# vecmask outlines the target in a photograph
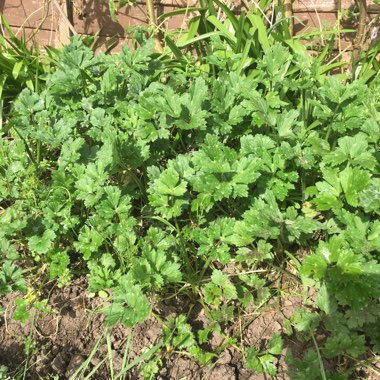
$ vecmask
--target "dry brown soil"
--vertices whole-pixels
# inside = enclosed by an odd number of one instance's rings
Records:
[[[1,300],[0,305],[7,309],[0,321],[0,364],[5,365],[12,371],[10,379],[17,378],[15,374],[23,373],[25,363],[24,342],[29,335],[34,343],[35,350],[29,359],[25,379],[71,379],[75,372],[90,354],[98,340],[105,336],[104,318],[100,312],[102,306],[101,300],[88,298],[86,278],[80,278],[64,289],[52,288],[47,295],[52,313],[48,315],[37,315],[24,324],[12,320],[11,316],[14,309],[14,300],[19,295],[13,294]],[[162,364],[159,374],[154,379],[163,380],[262,380],[271,378],[244,368],[241,351],[229,347],[222,351],[211,366],[202,367],[189,356],[164,349],[161,356]],[[300,305],[301,297],[289,296],[280,304],[276,301],[256,313],[246,316],[230,326],[228,333],[239,331],[239,345],[263,347],[274,332],[282,332],[284,321],[290,317],[295,307]],[[132,331],[120,325],[110,328],[110,338],[114,374],[118,374],[122,367],[123,354],[129,337],[132,332],[128,353],[130,362],[139,357],[146,349],[155,345],[160,341],[162,324],[155,318],[151,317],[144,322],[138,325]],[[288,379],[285,358],[286,352],[290,347],[295,355],[302,355],[307,347],[296,340],[294,336],[287,337],[283,335],[285,339],[285,348],[277,363],[278,375],[274,378],[282,380]],[[186,313],[186,301],[179,299],[172,299],[167,303],[162,304],[155,311],[162,319],[180,312]],[[88,372],[110,354],[104,338],[88,366]],[[194,330],[204,327],[208,322],[202,310],[194,307],[190,314],[190,320]],[[109,360],[105,361],[90,379],[103,380],[111,380]],[[217,349],[225,342],[219,335],[213,335],[207,348],[211,350]],[[127,373],[126,379],[140,379],[137,365]]]

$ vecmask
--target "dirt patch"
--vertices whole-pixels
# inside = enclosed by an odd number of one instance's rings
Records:
[[[191,308],[185,298],[173,298],[161,304],[155,309],[155,313],[160,315],[159,319],[151,317],[131,330],[119,324],[110,328],[107,342],[104,318],[101,313],[102,300],[90,298],[87,292],[86,277],[74,280],[66,289],[51,288],[46,295],[52,313],[45,315],[39,314],[24,324],[14,321],[11,317],[15,308],[15,300],[20,294],[12,294],[0,301],[0,305],[7,309],[0,321],[0,364],[8,367],[10,379],[17,379],[27,367],[27,379],[82,379],[77,371],[81,366],[86,368],[86,374],[95,371],[91,379],[109,380],[112,372],[116,376],[125,367],[125,363],[137,362],[127,370],[125,379],[135,380],[140,379],[139,368],[141,355],[158,345],[161,339],[162,320],[183,313],[188,315],[194,333],[208,325],[209,321],[202,308],[197,305]],[[212,365],[202,366],[188,355],[171,351],[165,347],[160,347],[161,353],[157,357],[157,371],[153,378],[161,380],[263,380],[269,377],[244,368],[243,355],[241,351],[230,346],[224,348],[225,339],[217,334],[211,334],[209,341],[203,348],[208,351],[217,350],[218,354]],[[239,341],[237,345],[245,348],[251,346],[264,349],[273,333],[281,333],[285,340],[285,348],[275,364],[278,372],[275,378],[281,380],[290,379],[287,375],[288,367],[285,361],[285,353],[290,347],[294,355],[302,358],[306,347],[293,336],[284,336],[284,324],[295,308],[301,305],[301,297],[288,297],[280,303],[275,299],[256,314],[245,316],[226,328],[225,332],[235,334]]]
[[[160,371],[160,374],[157,379],[162,380],[192,379],[201,379],[202,371],[201,367],[190,358],[178,356],[174,356],[165,363],[165,367]]]
[[[160,342],[162,325],[158,320],[151,317],[131,330],[120,325],[110,328],[108,347],[105,336],[104,318],[100,312],[102,306],[99,300],[89,298],[86,290],[87,286],[85,278],[80,278],[64,289],[52,288],[47,295],[52,313],[47,315],[38,315],[24,325],[11,318],[15,308],[14,302],[18,295],[14,294],[1,301],[2,306],[7,306],[5,317],[1,322],[0,331],[2,342],[0,349],[0,363],[7,366],[14,376],[23,371],[24,366],[28,365],[28,379],[44,379],[54,375],[61,379],[70,379],[87,359],[87,373],[98,366],[94,379],[105,380],[110,378],[109,356],[112,355],[112,370],[116,375],[122,369],[123,357],[127,343],[130,339],[128,350],[128,363],[137,359],[148,349]],[[252,371],[244,370],[241,352],[228,348],[222,351],[211,366],[203,367],[194,361],[191,357],[175,353],[166,352],[164,347],[160,366],[161,368],[155,378],[163,380],[173,380],[254,379]],[[174,298],[167,302],[162,303],[156,311],[164,319],[187,311],[188,306],[186,300],[181,298]],[[268,337],[273,328],[273,324],[266,336],[264,331],[272,321],[265,315],[252,323],[247,330],[246,341],[252,344],[260,335]],[[207,326],[209,321],[202,309],[197,304],[189,313],[194,332]],[[214,350],[224,344],[224,339],[217,334],[211,334],[207,349]],[[126,379],[139,379],[138,365],[128,371]],[[28,358],[25,352],[25,341],[29,336],[33,346]],[[101,340],[94,355],[92,353],[99,340]]]

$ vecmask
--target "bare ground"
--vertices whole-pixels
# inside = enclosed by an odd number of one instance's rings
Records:
[[[14,301],[18,294],[12,294],[0,301],[0,305],[7,309],[0,323],[0,365],[7,366],[11,374],[10,379],[17,379],[27,368],[25,379],[77,379],[75,372],[91,354],[99,339],[102,341],[87,366],[87,374],[98,365],[97,370],[90,379],[111,380],[110,359],[111,354],[114,376],[121,372],[125,348],[129,340],[127,355],[129,364],[137,359],[149,348],[160,343],[162,323],[156,318],[151,317],[131,330],[120,325],[111,328],[108,348],[104,338],[105,334],[104,319],[100,312],[102,305],[100,299],[89,299],[85,278],[80,278],[64,289],[52,288],[49,294],[49,303],[52,313],[48,315],[37,315],[24,324],[14,321],[11,317],[15,306]],[[293,335],[287,336],[283,334],[285,321],[289,318],[296,307],[301,305],[301,296],[287,296],[280,301],[274,300],[264,308],[236,320],[227,333],[237,333],[239,341],[238,346],[247,346],[263,347],[273,333],[281,333],[285,341],[285,348],[276,365],[278,372],[275,378],[281,380],[289,379],[287,374],[288,368],[284,358],[289,347],[296,356],[302,357],[306,349],[306,343],[299,342]],[[160,380],[263,380],[271,378],[244,368],[242,353],[234,347],[228,347],[220,351],[212,365],[202,367],[189,356],[163,348],[159,372],[154,378]],[[186,301],[179,299],[173,299],[168,303],[161,304],[157,311],[162,318],[186,312]],[[208,321],[202,309],[194,307],[190,314],[190,321],[195,331],[206,326]],[[207,350],[218,350],[225,341],[215,333],[211,338]],[[127,372],[126,379],[139,379],[138,364]],[[30,355],[26,364],[25,341],[30,336],[32,343]]]

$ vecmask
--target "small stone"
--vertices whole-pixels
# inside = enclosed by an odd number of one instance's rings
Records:
[[[122,367],[122,361],[123,363],[122,357],[116,352],[118,351],[112,350],[113,364],[114,370],[117,372],[121,371]]]
[[[102,360],[98,357],[96,356],[91,359],[91,363],[94,367],[98,365],[101,361]]]
[[[85,358],[83,355],[77,354],[72,357],[66,371],[65,376],[68,378],[70,378],[80,366],[83,362],[84,362]]]
[[[66,365],[66,359],[64,353],[61,352],[56,355],[56,356],[53,360],[51,365],[53,370],[57,373],[61,373],[60,374],[64,373],[64,372]]]
[[[212,349],[215,349],[222,345],[224,342],[224,338],[219,335],[215,333],[211,333],[209,341],[210,345],[211,345]]]
[[[208,380],[222,380],[220,379],[227,380],[236,380],[236,376],[234,368],[230,366],[226,365],[216,365],[207,379]]]
[[[217,363],[221,365],[228,364],[231,362],[232,358],[232,357],[229,351],[227,350],[225,350],[220,356],[217,362]]]

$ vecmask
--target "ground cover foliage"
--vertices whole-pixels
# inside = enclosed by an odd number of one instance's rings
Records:
[[[211,323],[205,328],[194,332],[185,314],[164,321],[162,348],[187,352],[203,365],[209,365],[216,357],[204,345],[213,333],[222,335],[227,345],[236,346],[242,351],[247,369],[276,376],[275,358],[283,352],[283,336],[275,334],[265,345],[246,347],[224,331],[235,319],[261,307],[282,291],[274,285],[279,274],[286,274],[305,288],[305,306],[294,311],[287,333],[297,332],[297,337],[311,343],[302,361],[288,352],[289,376],[295,379],[346,379],[354,367],[325,369],[324,361],[345,359],[354,362],[371,357],[380,350],[379,318],[380,234],[379,120],[380,84],[375,75],[369,84],[360,78],[349,80],[328,74],[320,59],[311,59],[299,43],[285,44],[274,40],[243,68],[239,52],[225,56],[208,52],[201,65],[181,65],[182,56],[172,65],[153,52],[154,42],[148,39],[134,52],[125,46],[119,55],[96,55],[77,38],[62,51],[55,71],[47,75],[45,88],[37,93],[26,87],[15,101],[8,122],[3,126],[0,144],[0,242],[1,250],[0,295],[20,290],[25,296],[19,296],[13,318],[25,322],[34,311],[49,312],[46,300],[37,296],[45,284],[53,280],[62,288],[78,275],[87,274],[90,293],[105,300],[104,315],[108,327],[120,322],[131,327],[145,320],[151,313],[160,319],[155,309],[166,298],[179,295],[202,307]],[[160,365],[156,349],[154,358],[141,368],[141,377],[154,378]]]
[[[14,33],[2,14],[0,16],[0,26],[2,33],[0,36],[0,66],[1,70],[0,77],[0,117],[1,123],[6,117],[7,113],[10,109],[10,106],[15,97],[19,94],[21,90],[27,87],[37,92],[42,88],[44,83],[46,74],[50,72],[55,66],[57,56],[57,50],[49,46],[45,47],[46,55],[42,55],[39,49],[32,45],[28,44],[27,40],[25,36],[19,37]]]

